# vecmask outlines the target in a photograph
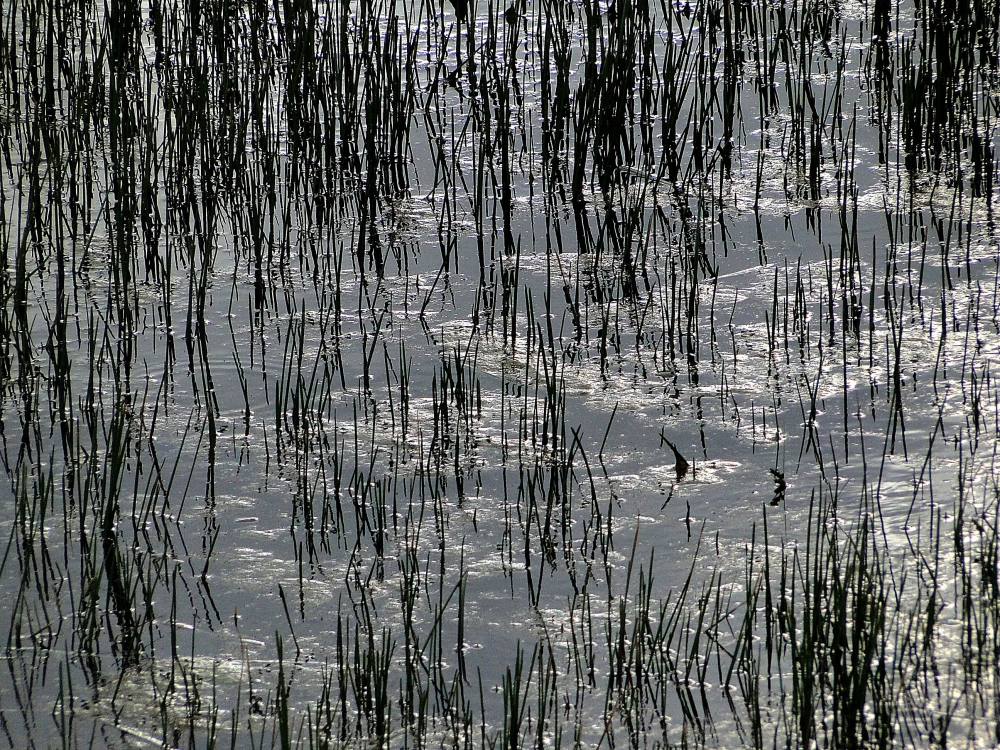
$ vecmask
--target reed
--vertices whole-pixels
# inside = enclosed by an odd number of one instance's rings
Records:
[[[4,540],[0,738],[8,745],[242,747],[895,746],[997,741],[998,642],[996,441],[1000,428],[996,377],[1000,276],[995,239],[998,3],[877,2],[851,15],[826,0],[671,3],[434,0],[205,3],[16,0],[0,10],[0,522]]]

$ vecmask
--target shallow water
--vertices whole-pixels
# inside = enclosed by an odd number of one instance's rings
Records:
[[[625,9],[589,4],[476,7],[469,25],[434,3],[385,5],[147,4],[113,19],[85,2],[65,9],[11,5],[2,24],[15,55],[0,89],[4,134],[0,425],[4,474],[0,521],[9,541],[0,573],[7,668],[0,671],[0,734],[10,746],[209,746],[217,738],[241,746],[368,745],[755,744],[806,741],[788,718],[799,659],[791,646],[754,676],[740,627],[765,563],[796,572],[822,523],[849,535],[870,518],[886,588],[924,612],[929,589],[945,603],[926,629],[941,643],[922,667],[941,679],[896,682],[901,711],[893,743],[923,745],[945,736],[990,742],[995,716],[996,671],[969,668],[957,580],[981,533],[988,559],[996,504],[998,247],[994,229],[996,31],[981,33],[977,67],[959,68],[952,116],[930,86],[912,107],[913,45],[937,33],[923,6],[892,6],[886,80],[878,78],[873,8],[830,4],[704,4]],[[884,649],[902,665],[908,609],[900,604]],[[747,685],[766,685],[765,718],[754,721]],[[642,623],[652,644],[644,666],[636,655]],[[998,631],[982,610],[982,652]],[[837,733],[818,702],[824,741]],[[939,49],[928,76],[945,82]],[[760,669],[764,625],[753,624]]]

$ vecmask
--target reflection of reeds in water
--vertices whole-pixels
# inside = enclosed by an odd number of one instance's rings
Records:
[[[48,3],[27,0],[6,5],[0,21],[0,431],[8,539],[0,567],[9,673],[0,679],[0,733],[12,747],[96,738],[92,716],[134,737],[173,746],[428,746],[772,745],[893,746],[995,739],[999,686],[996,476],[989,456],[997,435],[995,237],[997,3],[916,2],[912,16],[880,0],[856,23],[831,2],[529,3],[436,2]],[[746,523],[702,522],[699,465],[736,445],[764,495],[747,516],[741,487],[723,510]],[[233,570],[244,544],[231,514],[257,492],[262,546],[275,566]],[[645,487],[623,489],[618,467],[658,462],[664,500]],[[684,571],[653,555],[676,536]],[[238,652],[236,678],[204,660]],[[895,479],[904,461],[917,478],[902,491]]]

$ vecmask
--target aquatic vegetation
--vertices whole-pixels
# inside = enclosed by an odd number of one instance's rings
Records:
[[[1000,3],[792,0],[675,2],[366,0],[12,1],[0,13],[0,589],[0,742],[12,747],[617,747],[889,747],[1000,743],[1000,394],[1000,251],[995,228],[1000,58]]]

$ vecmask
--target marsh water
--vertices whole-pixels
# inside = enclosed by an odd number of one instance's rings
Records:
[[[438,1],[10,0],[0,18],[0,527],[4,549],[0,571],[0,742],[13,747],[620,747],[991,746],[1000,741],[1000,580],[998,576],[1000,253],[994,222],[1000,101],[1000,3],[699,0],[695,2]]]

